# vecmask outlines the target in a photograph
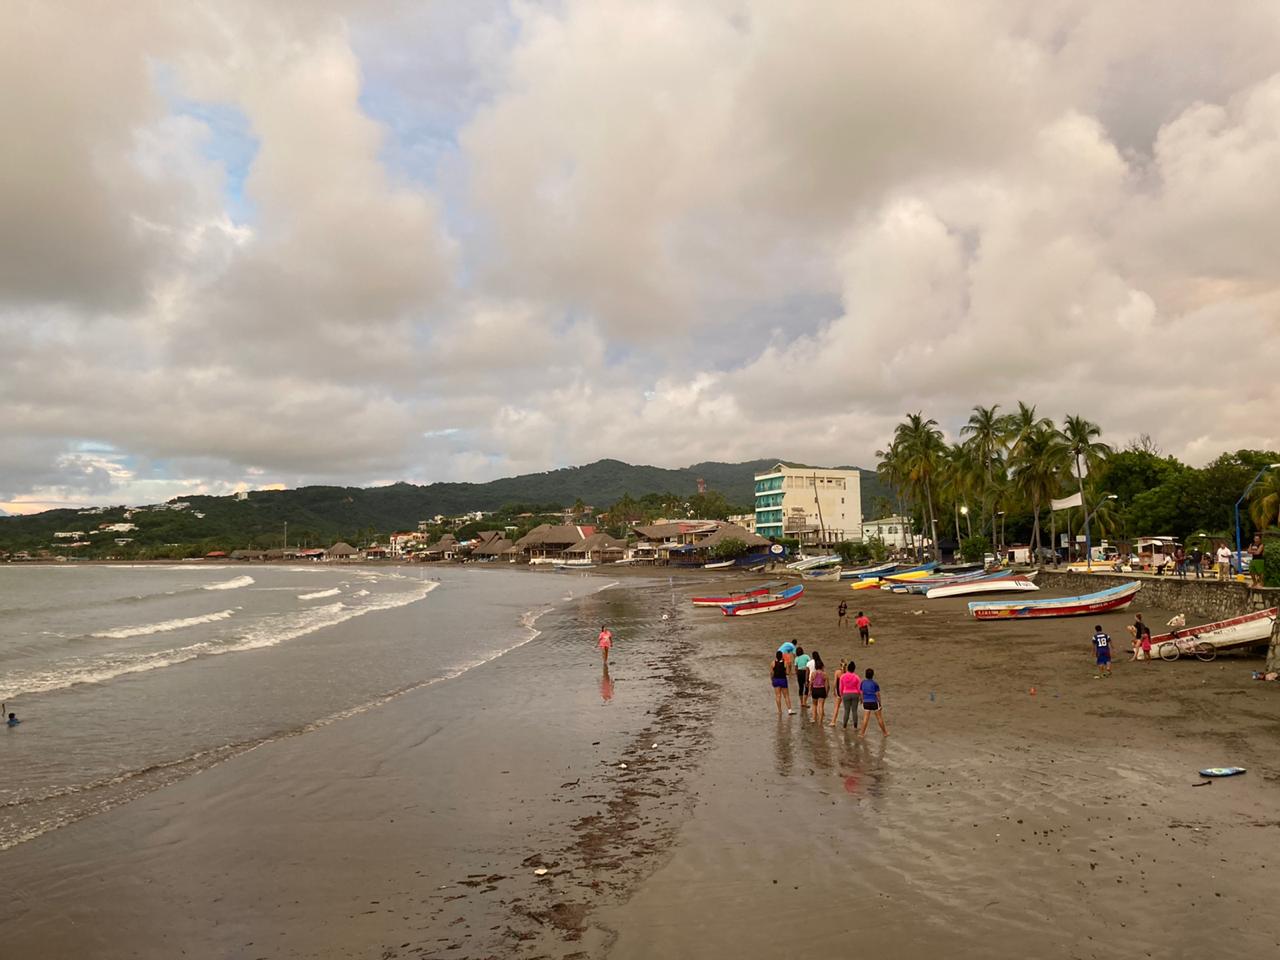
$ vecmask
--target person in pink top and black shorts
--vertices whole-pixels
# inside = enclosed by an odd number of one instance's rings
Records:
[[[612,639],[612,633],[607,627],[602,625],[598,639],[598,647],[601,651],[602,655],[602,662],[607,666]]]

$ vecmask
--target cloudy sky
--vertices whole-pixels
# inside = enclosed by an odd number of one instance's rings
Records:
[[[923,409],[953,433],[974,403],[1033,401],[1045,415],[1087,414],[1118,443],[1147,432],[1167,451],[1199,464],[1224,449],[1280,445],[1280,5],[1232,0],[1162,5],[1057,0],[959,3],[727,0],[128,1],[10,0],[0,18],[0,509],[20,513],[58,504],[139,502],[276,484],[478,480],[610,457],[671,466],[763,456],[869,464],[905,411]]]

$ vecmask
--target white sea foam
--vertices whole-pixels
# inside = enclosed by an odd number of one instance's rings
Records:
[[[425,598],[439,583],[421,583],[421,589],[381,597],[362,605],[351,607],[339,602],[309,608],[288,614],[266,617],[255,626],[231,640],[203,641],[167,650],[122,655],[90,664],[60,664],[50,671],[13,678],[10,686],[0,687],[0,699],[8,699],[89,683],[103,683],[125,676],[181,664],[203,656],[214,656],[274,646],[369,613],[405,606]]]
[[[330,597],[335,596],[342,592],[338,587],[311,593],[301,594],[298,597],[299,600],[310,600]]]
[[[370,595],[370,591],[362,589],[361,590],[355,591],[353,595],[355,597],[361,597]]]
[[[108,631],[95,632],[91,636],[100,638],[123,639],[140,636],[145,636],[182,629],[188,627],[225,620],[231,617],[235,612],[234,608],[194,617],[167,620],[156,623],[131,626]]]
[[[226,590],[235,589],[251,585],[255,582],[253,577],[247,575],[243,575],[229,580],[202,586],[206,590]]]

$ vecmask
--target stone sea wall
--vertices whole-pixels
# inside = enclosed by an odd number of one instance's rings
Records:
[[[1192,577],[1185,580],[1174,577],[1130,577],[1122,574],[1106,575],[1075,573],[1045,569],[1040,572],[1037,582],[1043,589],[1072,594],[1091,593],[1138,579],[1143,584],[1132,609],[1140,610],[1147,606],[1185,613],[1191,626],[1193,616],[1201,623],[1224,619],[1280,603],[1280,589],[1252,590],[1247,584],[1234,582],[1225,583],[1207,579],[1197,580]]]

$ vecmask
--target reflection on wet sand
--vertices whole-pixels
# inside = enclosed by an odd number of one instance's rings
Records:
[[[611,701],[614,695],[614,682],[611,678],[607,663],[603,668],[600,684],[600,694],[603,702],[607,702]]]

